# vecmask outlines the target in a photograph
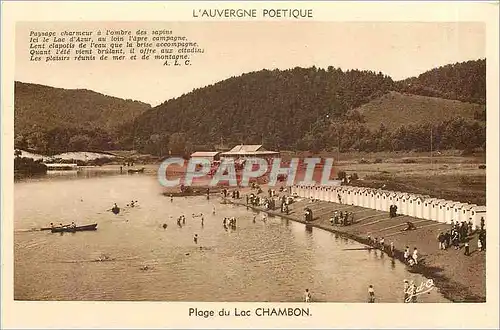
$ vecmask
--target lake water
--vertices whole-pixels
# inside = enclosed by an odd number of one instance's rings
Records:
[[[302,224],[279,218],[270,218],[264,223],[259,215],[254,223],[254,214],[243,207],[221,204],[215,196],[208,200],[204,197],[174,198],[173,202],[164,196],[155,176],[146,174],[122,175],[104,168],[99,170],[87,169],[82,173],[61,173],[15,183],[14,294],[16,300],[109,300],[188,301],[259,301],[288,302],[301,301],[306,287],[311,291],[314,301],[335,302],[366,302],[368,285],[374,285],[377,302],[403,302],[403,279],[415,280],[418,285],[426,280],[423,276],[408,273],[404,265],[379,252],[362,250],[363,245],[319,229],[308,229]],[[73,221],[78,225],[98,223],[98,231],[57,234],[31,229]],[[418,302],[447,302],[435,288],[428,294],[418,296]],[[237,216],[237,229],[224,230],[222,218]],[[123,209],[117,216],[108,211],[115,202]],[[175,219],[182,214],[186,216],[186,224],[180,229]],[[204,213],[204,226],[199,218],[192,218],[193,213]],[[132,200],[137,200],[139,206],[132,208],[125,206]],[[200,237],[197,245],[192,239],[196,233]],[[164,223],[168,225],[167,229],[161,228]],[[211,213],[215,204],[216,214]]]

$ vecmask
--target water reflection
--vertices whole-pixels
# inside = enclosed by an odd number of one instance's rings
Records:
[[[145,173],[129,173],[118,165],[110,165],[106,166],[83,166],[78,168],[78,170],[65,170],[47,171],[47,173],[43,175],[38,175],[27,177],[15,176],[15,182],[51,181],[58,180],[64,180],[85,179],[101,177],[122,175],[125,176],[154,175],[156,174],[157,169],[157,165],[145,165],[146,169]]]
[[[264,222],[259,212],[248,212],[246,208],[220,204],[216,197],[209,200],[203,197],[169,199],[161,194],[162,190],[154,175],[132,175],[106,174],[98,178],[89,174],[88,179],[77,181],[57,178],[15,183],[14,284],[15,299],[36,300],[135,300],[168,301],[300,301],[305,288],[309,288],[317,301],[348,302],[365,302],[367,285],[376,284],[378,302],[400,302],[403,279],[415,279],[419,284],[424,279],[420,276],[408,273],[402,264],[391,261],[390,267],[369,251],[364,253],[365,246],[328,232],[278,217],[270,217]],[[50,223],[71,223],[72,220],[79,224],[98,223],[98,231],[57,235],[46,232],[22,230],[43,227]],[[222,226],[223,217],[237,217],[237,227],[232,229]],[[434,291],[422,298],[427,302],[446,301]],[[116,202],[123,210],[117,215],[107,211]],[[186,215],[186,222],[179,227],[176,222],[181,215]],[[192,213],[205,215],[203,227],[200,219],[191,217]],[[139,200],[139,207],[125,207],[132,200]],[[93,262],[102,255],[108,256],[105,262]],[[193,241],[194,233],[199,235],[197,245]],[[218,211],[212,215],[214,205]]]

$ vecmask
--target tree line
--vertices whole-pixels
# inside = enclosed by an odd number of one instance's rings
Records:
[[[430,148],[431,132],[433,136],[433,146],[436,150],[454,148],[462,149],[482,147],[485,142],[485,129],[486,111],[476,112],[473,121],[458,117],[454,119],[431,124],[405,125],[396,129],[383,127],[375,131],[368,129],[363,116],[354,109],[393,90],[407,92],[406,85],[383,74],[370,71],[351,70],[345,71],[331,66],[326,70],[313,67],[284,70],[266,70],[245,74],[199,89],[175,99],[170,100],[138,117],[126,130],[132,134],[129,139],[142,151],[160,155],[178,150],[180,146],[187,146],[185,153],[190,152],[194,143],[213,145],[222,139],[230,145],[241,144],[261,144],[273,150],[288,149],[310,150],[315,151],[332,149],[369,151],[386,150],[425,150]],[[479,91],[462,97],[468,101],[476,101],[476,96],[485,94],[485,87],[469,88],[455,86],[468,84],[481,78],[485,81],[485,74],[482,70],[484,59],[432,70],[412,80],[414,85],[418,82],[427,83],[431,86],[440,85],[442,90],[449,89],[468,91]],[[474,73],[473,78],[458,81],[454,78]],[[453,83],[441,84],[447,76]],[[450,97],[458,95],[451,93],[439,97]],[[176,144],[180,135],[182,141]],[[454,130],[461,134],[453,134]]]
[[[455,99],[467,102],[484,103],[486,98],[486,86],[485,59],[449,65],[431,70],[416,77],[394,82],[392,78],[380,72],[356,70],[343,70],[331,66],[326,69],[313,67],[282,70],[264,70],[243,74],[193,91],[152,108],[139,102],[109,98],[97,93],[82,90],[69,93],[64,90],[29,84],[16,83],[15,148],[35,150],[48,155],[67,151],[132,149],[158,156],[186,154],[194,150],[211,150],[221,141],[230,146],[237,144],[262,144],[269,149],[330,150],[334,149],[371,151],[382,150],[423,150],[430,147],[431,131],[434,148],[439,149],[457,148],[461,149],[482,147],[485,142],[486,110],[474,114],[474,121],[460,118],[429,124],[411,124],[393,128],[382,125],[378,130],[368,130],[364,117],[354,109],[392,91]],[[115,105],[122,110],[114,111]]]
[[[45,155],[52,155],[64,152],[73,151],[101,151],[117,149],[120,145],[120,140],[115,132],[110,132],[100,128],[87,128],[71,126],[57,126],[59,127],[48,128],[36,127],[32,129],[27,129],[21,134],[16,134],[14,142],[15,148],[26,150],[32,150]]]
[[[412,94],[437,97],[456,100],[473,103],[486,104],[486,59],[451,64],[432,69],[416,77],[409,78],[401,81],[396,84],[398,90]]]
[[[384,151],[430,151],[454,149],[469,151],[479,148],[486,149],[486,123],[459,117],[437,123],[410,124],[401,126],[393,130],[389,130],[387,126],[382,123],[377,130],[371,131],[364,124],[357,121],[341,121],[328,125],[314,134],[309,134],[305,136],[296,143],[295,148],[299,150],[318,152],[322,150],[357,151],[375,152]]]

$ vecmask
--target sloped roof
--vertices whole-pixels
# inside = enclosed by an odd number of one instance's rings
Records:
[[[212,152],[198,151],[191,154],[191,157],[214,157],[220,153],[221,152]]]
[[[237,145],[230,150],[229,153],[242,152],[252,152],[259,151],[262,147],[262,145]],[[260,151],[264,151],[265,150],[260,150]]]
[[[469,210],[474,208],[478,206],[479,205],[473,204],[467,204],[461,207],[464,207],[462,208],[468,209],[469,209]]]

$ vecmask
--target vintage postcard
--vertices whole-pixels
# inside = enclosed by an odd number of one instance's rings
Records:
[[[498,2],[405,3],[326,2],[322,3],[192,2],[36,3],[22,2],[2,4],[2,325],[7,328],[110,328],[273,328],[498,327]]]

